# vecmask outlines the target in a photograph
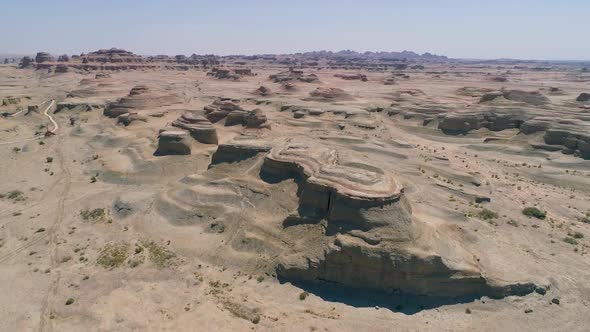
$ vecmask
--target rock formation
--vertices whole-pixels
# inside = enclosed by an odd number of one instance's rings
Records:
[[[347,287],[381,290],[402,290],[407,293],[453,297],[462,296],[504,296],[514,294],[524,295],[533,291],[535,287],[533,283],[512,284],[502,281],[488,280],[471,255],[461,250],[454,244],[456,252],[423,252],[420,243],[425,235],[432,232],[413,221],[411,205],[404,196],[402,186],[392,177],[377,167],[357,162],[357,158],[348,157],[335,150],[319,146],[313,147],[295,144],[272,148],[265,156],[261,171],[261,178],[270,183],[278,183],[290,178],[294,179],[298,185],[299,206],[295,212],[284,221],[284,227],[319,223],[325,219],[325,232],[305,235],[316,240],[282,256],[277,267],[279,278],[292,281],[328,282]],[[233,144],[229,149],[233,155],[243,152]],[[265,150],[251,152],[252,156]]]
[[[271,75],[269,77],[273,82],[278,83],[282,83],[292,81],[299,81],[309,83],[316,82],[319,80],[316,74],[306,74],[302,71],[298,70],[293,70],[295,69],[291,68],[287,71],[286,71]]]
[[[46,52],[38,52],[35,58],[36,63],[53,62],[56,60],[48,53]]]
[[[521,91],[517,90],[505,90],[501,91],[490,92],[485,94],[481,97],[480,102],[481,103],[492,101],[500,97],[503,97],[508,100],[517,102],[521,102],[538,106],[544,105],[549,103],[549,99],[540,93],[536,91],[532,92]]]
[[[138,85],[131,89],[128,96],[122,98],[115,103],[109,105],[104,111],[104,115],[114,118],[126,113],[139,110],[156,108],[173,104],[179,102],[178,97],[172,94],[164,94],[152,92],[146,85]]]
[[[359,80],[364,82],[368,81],[368,79],[366,75],[358,73],[359,74],[335,74],[334,77],[338,77],[343,79],[346,80]]]
[[[87,63],[92,63],[96,62],[101,63],[141,63],[145,61],[142,56],[136,55],[131,52],[122,49],[112,48],[110,49],[101,49],[97,51],[86,54],[80,57]]]
[[[211,122],[204,117],[196,114],[192,112],[186,112],[180,117],[172,123],[172,126],[183,129],[187,130],[193,138],[202,143],[209,144],[218,144],[218,138],[216,130],[212,125]]]
[[[547,129],[543,138],[546,144],[563,146],[562,151],[565,154],[573,154],[585,159],[590,159],[590,125],[577,125],[579,126],[563,124],[559,124],[557,125],[553,125]]]
[[[63,64],[57,64],[55,68],[55,73],[65,73],[69,71],[69,67],[67,65]]]
[[[158,148],[154,154],[158,156],[167,155],[187,155],[191,153],[191,147],[187,132],[180,130],[162,130],[159,134]]]
[[[221,163],[232,163],[242,161],[253,157],[261,153],[266,153],[271,150],[271,146],[267,143],[256,140],[252,140],[247,137],[238,138],[229,143],[219,145],[212,157],[211,165],[215,165]]]
[[[235,102],[227,98],[220,98],[204,108],[207,119],[213,123],[217,123],[225,118],[225,126],[242,125],[249,128],[270,128],[265,114],[260,110],[247,111]]]
[[[515,128],[520,128],[523,123],[531,118],[524,112],[516,110],[512,111],[508,110],[493,110],[489,111],[468,113],[451,113],[443,114],[440,120],[438,128],[447,134],[465,134],[472,130],[476,130],[482,128],[486,128],[494,131],[498,131]]]
[[[264,97],[271,96],[272,94],[271,90],[268,88],[264,86],[261,86],[253,92],[255,93],[253,94],[258,95]]]
[[[117,122],[126,126],[129,126],[131,123],[139,121],[142,122],[147,122],[147,116],[140,114],[136,112],[131,112],[133,113],[128,113],[122,114],[118,117],[117,118]]]
[[[309,95],[315,99],[328,101],[335,100],[349,100],[354,99],[350,95],[343,90],[339,88],[319,87],[309,93],[311,94]]]
[[[586,102],[590,101],[590,93],[581,93],[576,99],[577,102]]]
[[[33,60],[28,56],[26,56],[22,58],[19,64],[19,68],[27,68],[32,66],[33,64]]]

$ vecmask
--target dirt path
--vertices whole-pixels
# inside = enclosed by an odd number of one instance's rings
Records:
[[[49,303],[50,299],[56,297],[62,272],[56,269],[58,262],[58,243],[57,231],[60,227],[65,217],[65,203],[71,187],[71,173],[65,164],[65,158],[61,149],[62,145],[63,136],[61,136],[56,150],[64,181],[64,188],[60,196],[57,207],[57,214],[55,220],[48,233],[49,243],[52,247],[50,263],[51,269],[56,271],[56,276],[51,285],[47,293],[42,306],[38,331],[51,330],[50,326],[47,326],[47,322],[51,314]]]
[[[52,116],[48,114],[48,112],[55,103],[55,100],[51,100],[50,104],[47,107],[44,112],[44,115],[48,117],[54,128],[52,130],[48,131],[53,134],[59,129],[59,127],[57,123]],[[36,136],[20,140],[5,142],[0,142],[0,145],[7,145],[20,143],[33,140],[40,139],[45,137],[45,135],[40,135]]]

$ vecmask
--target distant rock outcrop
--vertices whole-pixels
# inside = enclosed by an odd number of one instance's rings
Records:
[[[323,87],[319,87],[309,93],[311,94],[309,95],[315,99],[327,101],[336,100],[349,100],[354,99],[350,95],[343,90],[339,88]]]
[[[495,100],[496,98],[503,97],[507,100],[518,102],[521,102],[533,105],[540,106],[549,103],[549,99],[538,91],[529,92],[517,90],[504,90],[500,91],[490,92],[483,95],[480,100],[480,103],[483,103]]]
[[[19,68],[28,68],[32,66],[34,64],[33,59],[30,58],[32,57],[26,56],[22,58],[19,64]]]
[[[213,67],[211,71],[207,73],[208,76],[212,76],[218,79],[231,80],[238,80],[244,76],[255,76],[251,69],[245,68],[238,68],[234,69]]]
[[[335,74],[334,77],[337,77],[341,78],[345,80],[359,80],[364,82],[368,81],[367,75],[358,73],[359,74]]]
[[[109,105],[104,111],[104,115],[111,117],[117,117],[123,114],[139,110],[151,108],[156,108],[180,102],[177,96],[172,94],[165,94],[153,92],[145,85],[138,85],[129,91],[129,95],[120,99],[115,103]]]
[[[298,70],[293,70],[295,69],[291,68],[287,71],[286,71],[271,75],[269,77],[273,82],[277,83],[281,83],[293,81],[299,81],[308,83],[317,82],[319,79],[317,75],[313,74],[306,74],[302,71]]]
[[[80,56],[86,63],[92,63],[96,62],[101,63],[140,63],[144,62],[144,58],[126,50],[115,48],[110,49],[103,49]]]
[[[56,60],[48,53],[46,52],[38,52],[35,58],[36,63],[53,62]]]

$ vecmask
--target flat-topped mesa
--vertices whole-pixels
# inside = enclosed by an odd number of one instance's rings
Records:
[[[128,96],[122,98],[118,101],[108,106],[104,111],[104,115],[114,118],[130,112],[149,108],[151,109],[171,105],[179,102],[179,98],[173,94],[165,94],[153,92],[147,87],[143,85],[138,85],[132,88]]]
[[[187,112],[180,116],[177,120],[172,122],[172,126],[183,129],[187,130],[193,138],[202,143],[207,144],[218,144],[218,138],[216,130],[212,125],[211,122],[204,117],[195,113],[191,112]]]
[[[309,83],[320,81],[319,80],[318,76],[314,74],[304,74],[304,72],[290,68],[289,70],[275,74],[270,75],[269,77],[273,82],[278,83],[282,83],[292,81],[299,81]]]
[[[131,52],[122,49],[112,48],[110,49],[101,49],[97,51],[89,53],[85,55],[81,56],[83,62],[87,62],[91,63],[95,62],[102,63],[141,63],[145,61],[142,56],[134,54]]]
[[[250,111],[245,110],[235,101],[228,98],[219,98],[209,105],[204,107],[205,112],[207,119],[213,123],[217,123],[225,118],[224,126],[242,125],[248,128],[266,128],[270,129],[270,125],[267,120],[267,118],[263,111],[258,109]]]
[[[158,148],[154,154],[158,156],[167,155],[186,155],[191,154],[191,146],[189,141],[187,132],[182,130],[172,130],[162,129],[159,134]]]
[[[309,184],[320,187],[324,190],[333,191],[339,197],[361,202],[365,206],[376,206],[397,200],[401,197],[403,189],[391,176],[386,175],[378,168],[373,166],[356,164],[348,165],[338,165],[338,154],[336,150],[325,148],[312,148],[301,145],[292,145],[282,148],[275,148],[266,156],[263,169],[268,174],[293,176],[304,179]]]

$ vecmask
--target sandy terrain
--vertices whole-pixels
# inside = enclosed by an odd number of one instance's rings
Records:
[[[590,108],[575,98],[589,90],[590,75],[574,67],[557,66],[547,71],[509,65],[427,64],[425,70],[409,69],[386,85],[391,72],[359,70],[302,68],[305,73],[318,75],[309,82],[292,80],[289,88],[268,78],[289,68],[257,62],[249,66],[256,75],[240,75],[236,81],[217,78],[203,70],[157,69],[103,72],[72,69],[65,73],[0,66],[0,102],[10,96],[19,98],[0,107],[0,179],[0,331],[257,330],[268,331],[585,331],[590,325],[590,257],[590,163],[583,143],[590,127]],[[565,143],[555,143],[546,133],[562,125],[567,129]],[[475,127],[465,115],[492,112]],[[549,123],[549,127],[525,133],[523,124]],[[546,214],[539,218],[522,213],[526,207],[536,207]],[[188,111],[192,115],[183,128],[172,124]],[[498,129],[497,113],[508,112],[507,125]],[[47,134],[54,126],[44,112],[47,106],[59,129]],[[480,102],[484,94],[501,90],[492,100]],[[326,190],[329,194],[325,210],[320,206]],[[512,90],[540,93],[522,97]],[[241,107],[228,113],[223,107]]]

